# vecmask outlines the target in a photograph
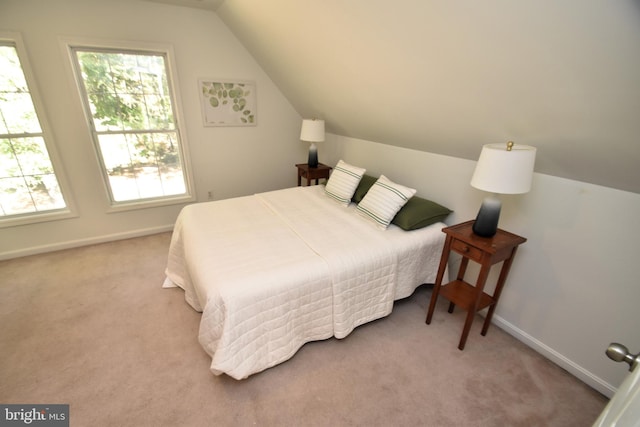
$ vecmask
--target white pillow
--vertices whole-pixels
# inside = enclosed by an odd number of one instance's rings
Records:
[[[345,206],[349,205],[352,197],[360,181],[366,170],[362,168],[356,167],[346,163],[340,160],[333,170],[325,187],[325,193],[339,203]]]
[[[409,199],[415,195],[416,190],[395,183],[391,181],[382,174],[372,187],[371,187],[357,207],[358,212],[375,223],[380,229],[386,229],[399,210],[406,204]]]

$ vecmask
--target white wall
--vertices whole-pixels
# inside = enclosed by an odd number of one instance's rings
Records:
[[[299,141],[300,117],[265,73],[213,12],[145,2],[118,0],[1,0],[0,5],[0,30],[19,32],[22,36],[55,140],[77,207],[77,218],[32,225],[0,229],[0,259],[42,251],[171,229],[181,205],[170,206],[117,213],[106,213],[108,205],[91,139],[82,111],[78,93],[68,72],[67,57],[62,47],[61,37],[135,41],[172,44],[174,50],[178,76],[176,84],[180,93],[198,200],[206,200],[208,191],[212,191],[215,200],[295,185],[296,177],[295,163],[304,161],[306,147]],[[215,128],[203,126],[197,81],[201,77],[252,80],[257,83],[258,125],[254,127],[237,127]]]
[[[637,254],[635,248],[640,238],[640,229],[637,222],[640,211],[640,195],[535,173],[532,192],[524,195],[504,196],[500,227],[529,239],[519,249],[494,318],[496,324],[545,355],[602,393],[610,396],[626,375],[628,366],[611,362],[603,353],[611,341],[621,342],[635,352],[640,351],[640,312],[637,305],[640,300],[640,287],[636,275]],[[446,220],[450,225],[474,218],[485,194],[469,185],[476,162],[333,135],[329,135],[328,140],[319,147],[321,161],[333,165],[341,158],[350,163],[367,168],[367,173],[376,176],[383,173],[391,179],[417,189],[419,195],[442,204],[456,211]],[[500,266],[494,266],[491,276],[494,284]]]

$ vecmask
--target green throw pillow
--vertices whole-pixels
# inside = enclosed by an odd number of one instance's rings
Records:
[[[362,200],[370,188],[374,185],[377,180],[377,178],[365,174],[362,177],[352,197],[352,202],[358,203]]]
[[[391,223],[396,225],[405,230],[413,230],[428,226],[444,219],[453,211],[432,201],[414,196],[403,206],[393,219]]]

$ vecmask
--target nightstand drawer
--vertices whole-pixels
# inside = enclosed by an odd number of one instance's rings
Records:
[[[468,258],[477,262],[481,261],[483,255],[483,251],[473,246],[469,245],[462,241],[454,239],[451,245],[451,249],[460,254]]]

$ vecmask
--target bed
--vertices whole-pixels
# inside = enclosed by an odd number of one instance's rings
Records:
[[[215,375],[226,374],[236,379],[242,379],[288,360],[307,342],[335,337],[344,338],[358,326],[390,314],[395,300],[410,296],[421,283],[434,283],[444,240],[443,223],[439,222],[414,230],[406,231],[393,224],[381,229],[365,219],[354,203],[337,203],[328,196],[324,185],[308,187],[298,187],[224,200],[189,205],[181,211],[175,225],[169,252],[164,288],[178,286],[184,290],[187,303],[202,314],[198,338],[201,345],[212,358],[210,369]]]

